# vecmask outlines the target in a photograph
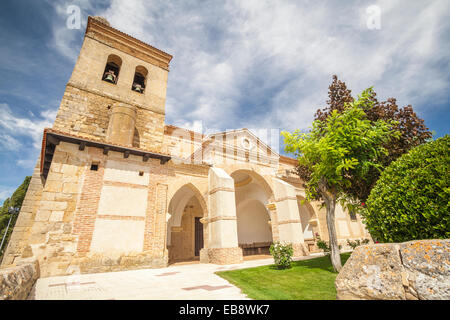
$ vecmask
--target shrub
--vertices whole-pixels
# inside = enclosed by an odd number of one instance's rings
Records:
[[[368,239],[358,239],[354,241],[347,239],[347,243],[352,249],[353,250],[357,247],[363,244],[368,244],[370,240]]]
[[[279,242],[274,242],[270,247],[270,252],[274,259],[275,264],[276,264],[279,269],[286,269],[291,267],[292,258],[293,254],[293,249],[292,244],[288,243],[289,244],[283,244]]]
[[[316,243],[318,247],[318,248],[323,250],[325,255],[329,255],[331,250],[328,244],[328,242],[324,241],[319,238]],[[340,245],[338,245],[339,249],[340,249],[343,247]]]
[[[449,179],[450,157],[449,153],[450,147],[450,136],[446,136],[419,146],[402,156],[385,169],[371,192],[364,209],[361,213],[368,230],[375,239],[382,242],[401,242],[419,239],[450,238],[450,210],[449,206],[450,192]]]

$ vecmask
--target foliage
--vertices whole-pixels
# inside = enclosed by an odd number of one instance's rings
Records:
[[[235,270],[217,272],[217,275],[227,280],[241,289],[243,293],[252,299],[263,300],[332,300],[336,299],[336,291],[334,283],[337,275],[334,271],[329,258],[325,257],[320,257],[311,259],[292,262],[292,268],[279,270],[274,266],[264,266]],[[341,255],[343,263],[349,258],[350,253],[345,253]]]
[[[371,241],[368,239],[357,239],[354,241],[347,239],[347,243],[352,249],[353,250],[357,247],[364,244],[367,244]]]
[[[12,207],[21,208],[27,190],[32,176],[27,176],[24,180],[22,184],[17,188],[10,198],[7,198],[0,209],[0,242],[4,235],[11,215],[9,212],[9,208]],[[3,247],[0,250],[0,261],[6,248],[11,234],[17,218],[17,214],[13,216]]]
[[[383,146],[387,152],[381,155],[379,158],[380,167],[385,168],[393,161],[412,148],[424,143],[432,137],[432,134],[424,124],[424,120],[418,117],[410,105],[399,108],[394,97],[380,103],[377,99],[375,92],[371,91],[369,98],[371,101],[370,107],[364,109],[367,119],[374,123],[380,120],[392,123],[394,129],[400,133],[397,139],[392,139],[388,142],[384,142]],[[338,80],[337,76],[333,75],[333,80],[329,88],[327,107],[317,110],[315,115],[315,119],[325,123],[327,118],[335,111],[342,114],[346,109],[346,105],[351,104],[354,100],[349,89],[343,81]],[[365,175],[365,179],[361,179],[357,174],[353,174],[352,170],[347,171],[348,179],[351,183],[343,187],[347,196],[347,202],[351,201],[354,204],[360,201],[365,201],[380,175],[380,170],[374,167],[370,167]],[[299,176],[305,181],[309,181],[311,177],[311,173],[307,166],[299,164],[296,171]],[[351,209],[360,209],[356,207]]]
[[[303,133],[297,130],[292,134],[287,132],[281,132],[285,139],[286,151],[293,153],[299,158],[299,164],[309,169],[310,173],[309,180],[305,183],[308,199],[322,198],[323,194],[319,189],[321,184],[335,195],[342,195],[351,185],[355,176],[363,180],[371,168],[381,169],[381,165],[377,160],[388,151],[382,146],[388,143],[395,134],[392,129],[394,122],[380,120],[372,122],[367,117],[364,111],[373,107],[373,102],[371,98],[373,92],[371,88],[363,91],[359,99],[347,104],[345,109],[340,113],[334,109],[324,122],[318,120],[314,121],[312,130],[308,133]]]
[[[291,266],[292,259],[293,253],[293,249],[292,244],[288,243],[289,244],[283,244],[279,242],[274,242],[270,247],[270,252],[274,259],[275,264],[276,264],[279,269],[283,269],[290,268]]]
[[[385,169],[377,183],[371,192],[362,215],[368,229],[375,239],[385,242],[401,242],[419,239],[450,238],[450,210],[449,206],[450,194],[449,172],[450,164],[450,136],[446,136],[417,147],[401,157]]]
[[[341,267],[334,220],[336,201],[347,199],[352,196],[346,193],[352,185],[356,177],[363,181],[371,169],[381,170],[382,166],[378,160],[388,153],[384,146],[394,137],[398,137],[398,133],[393,128],[397,122],[380,120],[374,121],[369,120],[365,111],[373,107],[374,101],[372,100],[373,92],[372,88],[368,88],[355,100],[350,103],[345,103],[341,113],[334,109],[324,121],[314,120],[311,132],[303,133],[298,129],[294,133],[282,132],[286,151],[295,154],[299,161],[299,165],[309,171],[309,176],[305,186],[307,200],[324,200],[327,211],[327,222],[329,234],[332,264],[338,272]]]
[[[318,239],[316,243],[319,249],[323,250],[323,251],[325,255],[329,255],[331,251],[331,249],[327,242],[323,240],[319,239]],[[339,249],[343,248],[341,247],[343,246],[339,245]]]

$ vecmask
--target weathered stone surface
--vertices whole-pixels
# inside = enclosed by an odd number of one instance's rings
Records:
[[[85,257],[72,260],[71,267],[74,267],[82,273],[92,273],[105,272],[129,270],[137,269],[166,267],[168,262],[167,257],[160,258],[152,256],[151,252],[141,252],[143,253],[128,254],[130,255],[116,254],[105,255],[99,254],[95,254]]]
[[[422,241],[413,241],[400,244],[400,252],[405,272],[406,282],[405,291],[415,298],[422,300],[450,300],[450,240],[424,240]]]
[[[336,279],[337,297],[339,299],[405,299],[401,276],[402,268],[400,257],[398,251],[399,249],[397,244],[377,244],[357,247],[341,271]]]
[[[39,266],[37,260],[23,260],[21,265],[4,269],[0,269],[0,300],[23,300],[27,298],[34,284],[39,276]]]
[[[41,175],[41,160],[37,161],[29,187],[1,265],[16,264],[20,259],[33,257],[39,260],[41,277],[167,266],[169,256],[173,261],[197,259],[198,249],[202,247],[200,261],[222,264],[242,262],[242,250],[239,245],[236,195],[241,195],[240,203],[271,202],[270,219],[264,214],[263,220],[258,220],[257,228],[250,222],[242,224],[249,231],[248,244],[259,242],[263,231],[267,241],[281,241],[293,243],[294,257],[308,254],[301,231],[311,220],[312,232],[327,241],[326,215],[319,202],[304,205],[301,213],[299,200],[305,196],[300,179],[291,173],[298,161],[277,154],[246,129],[208,135],[165,124],[165,107],[168,67],[171,56],[113,29],[89,19],[86,36],[78,59],[64,93],[53,127],[46,133],[77,137],[97,143],[112,143],[152,152],[173,154],[172,160],[164,164],[157,158],[149,158],[116,151],[110,148],[62,141],[54,148],[44,149],[54,154],[47,174]],[[336,218],[340,244],[348,239],[359,239],[367,236],[360,222],[351,221],[348,214],[338,208]],[[115,85],[101,80],[107,63],[120,60],[120,79]],[[134,92],[131,88],[135,73],[146,68],[146,90],[142,93]],[[195,228],[195,218],[201,218],[203,237]],[[174,226],[181,232],[171,232]],[[51,140],[45,139],[44,147]]]
[[[450,300],[450,240],[420,240],[396,244],[377,244],[357,247],[337,277],[335,282],[338,299],[387,299],[392,300],[396,299],[417,300],[441,299]]]

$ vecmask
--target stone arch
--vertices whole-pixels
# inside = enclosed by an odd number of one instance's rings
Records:
[[[122,59],[118,56],[114,54],[110,54],[107,59],[104,71],[102,76],[102,80],[115,84],[117,84],[122,64]]]
[[[243,250],[243,255],[260,254],[268,254],[269,245],[273,242],[274,226],[271,222],[273,217],[267,206],[273,199],[273,193],[271,188],[265,179],[255,171],[246,169],[237,169],[229,175],[234,179],[235,200],[236,210],[237,226],[238,244]]]
[[[180,213],[180,209],[184,209],[183,205],[187,203],[191,197],[195,196],[199,202],[202,210],[205,215],[207,214],[207,206],[203,196],[195,185],[191,183],[187,183],[182,186],[177,189],[177,190],[171,198],[169,202],[168,211],[169,209],[169,215],[168,220],[174,218],[175,226],[179,226],[181,219]]]
[[[232,177],[238,173],[244,173],[248,175],[256,182],[261,186],[266,193],[268,197],[268,202],[270,202],[274,201],[274,193],[271,186],[263,176],[254,170],[248,169],[237,169],[233,171],[232,171],[230,175]]]
[[[147,84],[147,80],[148,70],[143,66],[140,65],[136,67],[135,71],[132,85],[131,89],[139,93],[144,93]]]
[[[318,218],[316,213],[311,204],[301,195],[297,194],[297,201],[301,222],[303,235],[305,240],[308,239],[314,239],[314,233],[317,232],[316,228],[314,227],[318,225]]]
[[[200,246],[200,249],[206,246],[205,240],[206,228],[204,225],[196,226],[207,214],[206,202],[198,189],[191,183],[186,183],[177,189],[177,190],[170,199],[168,208],[167,223],[167,246],[169,257],[169,262],[195,259],[199,254],[199,250],[196,250],[196,246]],[[203,236],[201,240],[195,239],[196,232],[200,232]]]

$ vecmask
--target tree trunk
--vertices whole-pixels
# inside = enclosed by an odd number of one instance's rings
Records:
[[[340,252],[338,244],[335,223],[335,208],[336,200],[334,196],[326,196],[324,198],[326,206],[326,213],[327,223],[329,238],[329,245],[331,250],[330,255],[332,265],[335,271],[338,272],[341,270],[342,266],[340,255]]]

